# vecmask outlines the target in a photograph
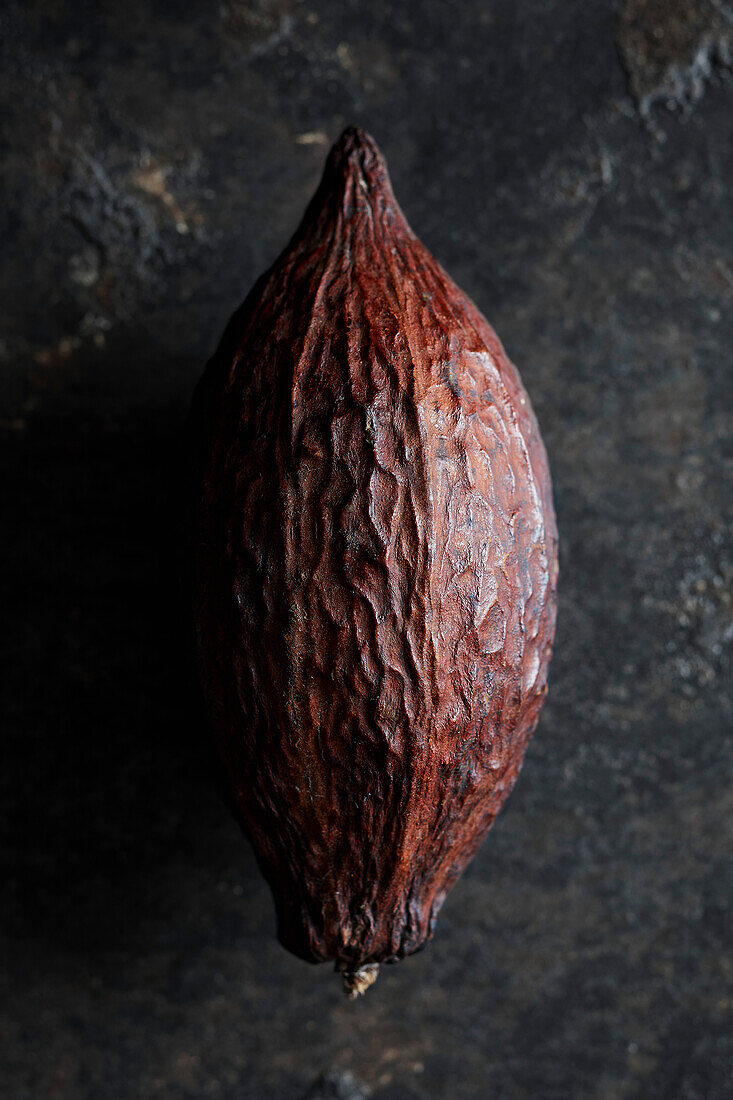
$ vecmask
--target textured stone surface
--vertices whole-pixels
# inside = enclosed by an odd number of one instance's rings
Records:
[[[616,4],[581,0],[444,4],[187,4],[8,3],[2,7],[2,407],[4,655],[2,809],[4,975],[0,1069],[5,1093],[15,1098],[299,1100],[324,1070],[349,1071],[379,1099],[726,1100],[732,1091],[731,924],[731,349],[733,345],[733,95],[724,67],[687,112],[652,103],[653,128],[638,115],[618,53]],[[445,904],[431,949],[389,969],[360,1003],[345,1002],[328,968],[307,967],[276,944],[270,894],[213,784],[192,667],[180,559],[182,426],[193,388],[230,312],[285,244],[319,178],[326,147],[350,121],[369,128],[386,154],[400,203],[417,235],[496,326],[527,387],[548,445],[562,540],[560,606],[549,697],[514,794],[487,842]]]
[[[350,127],[331,150],[321,182],[290,244],[235,313],[196,393],[191,429],[200,463],[196,489],[196,615],[199,655],[208,708],[234,799],[275,895],[280,941],[311,962],[335,960],[342,971],[401,959],[425,946],[447,893],[477,849],[512,789],[545,698],[556,611],[557,537],[546,454],[526,392],[492,328],[413,234],[397,205],[382,156],[369,134]]]

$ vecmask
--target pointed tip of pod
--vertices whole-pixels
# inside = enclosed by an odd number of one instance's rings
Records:
[[[348,126],[331,148],[326,165],[324,177],[335,175],[342,176],[355,175],[368,189],[390,187],[388,174],[385,161],[376,143],[369,133],[357,126]]]
[[[372,136],[357,127],[347,127],[328,155],[320,183],[291,244],[298,244],[307,238],[325,238],[331,231],[332,224],[338,221],[342,230],[350,225],[355,216],[370,210],[372,223],[390,223],[393,230],[398,226],[408,230],[404,216],[396,201],[384,159]]]
[[[381,160],[381,154],[375,141],[369,133],[360,127],[352,125],[346,128],[332,147],[332,153],[336,153],[342,157],[354,157],[361,159],[374,157]]]
[[[388,233],[412,233],[394,196],[385,161],[375,141],[365,130],[350,125],[341,135],[329,152],[319,185],[308,206],[299,227],[279,262],[290,255],[292,249],[304,248],[318,251],[326,241],[338,236],[368,233],[384,237]]]

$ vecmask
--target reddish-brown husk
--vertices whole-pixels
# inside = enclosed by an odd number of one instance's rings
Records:
[[[556,608],[557,540],[547,459],[526,393],[492,328],[410,230],[394,198],[383,160],[369,135],[349,128],[329,154],[322,181],[291,243],[235,314],[200,384],[195,404],[201,474],[198,486],[196,607],[199,659],[212,725],[238,809],[275,897],[281,942],[310,961],[334,960],[353,987],[376,972],[375,963],[394,961],[421,948],[430,937],[441,902],[485,836],[514,784],[546,693]]]

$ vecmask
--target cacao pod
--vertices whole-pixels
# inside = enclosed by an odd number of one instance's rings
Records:
[[[411,232],[394,198],[383,159],[370,136],[351,127],[331,150],[320,185],[289,245],[235,313],[199,386],[195,403],[201,473],[197,491],[196,608],[199,662],[212,725],[237,809],[275,898],[280,942],[304,960],[334,960],[351,995],[371,984],[379,963],[395,961],[425,946],[444,898],[486,834],[514,784],[545,696],[556,610],[557,538],[546,456],[529,400],[493,329]]]

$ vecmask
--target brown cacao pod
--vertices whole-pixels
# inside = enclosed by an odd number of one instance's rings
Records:
[[[292,241],[234,315],[202,380],[196,402],[201,475],[198,487],[196,608],[199,660],[211,721],[237,808],[275,897],[280,942],[310,962],[334,960],[352,994],[371,983],[378,963],[397,960],[425,946],[446,893],[477,849],[512,788],[546,693],[556,608],[557,540],[546,455],[527,396],[493,329],[412,233],[395,201],[381,154],[368,134],[348,129],[329,155],[323,179]]]

